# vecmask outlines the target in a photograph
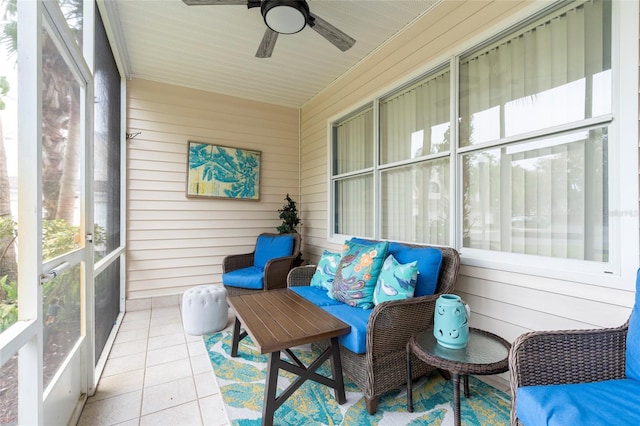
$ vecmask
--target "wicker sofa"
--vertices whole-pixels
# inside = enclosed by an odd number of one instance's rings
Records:
[[[366,326],[366,353],[357,354],[341,345],[341,354],[343,371],[364,393],[368,412],[373,415],[377,410],[378,397],[385,392],[398,388],[407,382],[406,371],[406,345],[411,335],[432,325],[434,316],[435,303],[440,294],[454,292],[460,263],[458,252],[454,248],[434,247],[442,252],[442,263],[436,287],[436,293],[432,295],[416,297],[403,300],[389,301],[376,305],[373,309]],[[315,271],[316,265],[308,265],[291,269],[287,279],[287,287],[308,286]],[[411,363],[415,366],[411,372],[414,379],[431,372],[435,369],[414,358]],[[423,248],[428,246],[402,244],[407,247]]]
[[[623,326],[612,328],[576,330],[536,331],[524,334],[517,338],[510,351],[509,364],[512,401],[511,410],[511,424],[532,426],[537,424],[554,425],[635,425],[640,424],[640,328],[640,270],[636,286],[635,306],[630,318]]]

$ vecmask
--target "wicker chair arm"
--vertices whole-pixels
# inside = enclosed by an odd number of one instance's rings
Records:
[[[222,265],[222,269],[223,273],[227,273],[236,270],[249,267],[253,265],[254,261],[254,252],[250,252],[252,253],[229,255],[223,259]]]
[[[286,288],[287,284],[287,275],[290,270],[296,255],[288,256],[276,258],[269,260],[265,266],[264,273],[264,286],[265,290],[270,290],[282,288]]]
[[[601,381],[625,377],[625,352],[628,323],[616,328],[577,330],[537,331],[524,334],[517,338],[512,347],[509,358],[512,391],[523,386]]]
[[[412,335],[433,325],[436,300],[440,294],[416,297],[403,300],[389,301],[375,306],[368,322],[366,337],[367,353],[371,355],[374,359],[395,352],[405,350],[407,342]]]
[[[626,339],[628,322],[622,326],[614,328],[574,330],[536,331],[523,334],[516,339],[511,348],[509,355],[509,361],[511,396],[511,426],[521,425],[515,411],[517,392],[518,387],[540,385],[582,383],[625,378],[625,361]]]
[[[304,286],[309,286],[316,269],[316,265],[303,265],[305,266],[296,267],[290,270],[287,277],[287,287]]]

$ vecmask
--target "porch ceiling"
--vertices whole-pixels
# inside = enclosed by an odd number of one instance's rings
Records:
[[[322,18],[357,40],[355,46],[343,53],[313,30],[307,27],[297,34],[279,36],[271,58],[259,59],[254,56],[266,28],[258,8],[247,9],[244,5],[188,6],[180,0],[114,0],[104,2],[110,10],[112,29],[120,35],[120,53],[125,56],[125,67],[130,77],[157,81],[286,106],[299,107],[325,88],[441,0],[312,0],[308,2],[312,13]]]

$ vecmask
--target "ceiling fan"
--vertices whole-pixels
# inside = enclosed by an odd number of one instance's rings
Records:
[[[206,5],[246,5],[248,9],[259,7],[267,28],[255,56],[259,58],[266,58],[271,57],[277,38],[279,34],[293,34],[301,31],[306,26],[310,27],[342,51],[346,51],[355,44],[355,40],[331,24],[311,12],[306,0],[182,0],[187,6]]]

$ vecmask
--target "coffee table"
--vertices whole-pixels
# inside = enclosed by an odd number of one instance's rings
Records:
[[[271,426],[275,410],[283,404],[289,396],[307,380],[312,380],[334,389],[334,395],[339,405],[346,402],[338,337],[350,331],[350,326],[287,288],[236,296],[229,296],[227,300],[236,313],[231,352],[231,357],[238,357],[238,342],[249,334],[261,354],[268,354],[268,361],[263,408],[262,425]],[[310,366],[306,366],[290,351],[293,347],[326,339],[330,339],[331,343]],[[279,368],[288,371],[298,376],[289,387],[276,396]],[[315,372],[328,359],[330,359],[332,379]],[[292,363],[280,358],[283,350]],[[245,331],[241,332],[241,322]]]
[[[460,414],[460,376],[463,376],[465,397],[469,397],[468,375],[489,375],[502,373],[508,371],[508,355],[511,344],[504,339],[492,333],[471,327],[469,333],[469,341],[466,347],[462,349],[448,349],[438,344],[431,328],[413,335],[407,344],[407,408],[409,412],[413,412],[413,405],[411,371],[411,354],[433,367],[450,372],[452,376],[454,396],[454,422],[456,426],[461,425]]]

